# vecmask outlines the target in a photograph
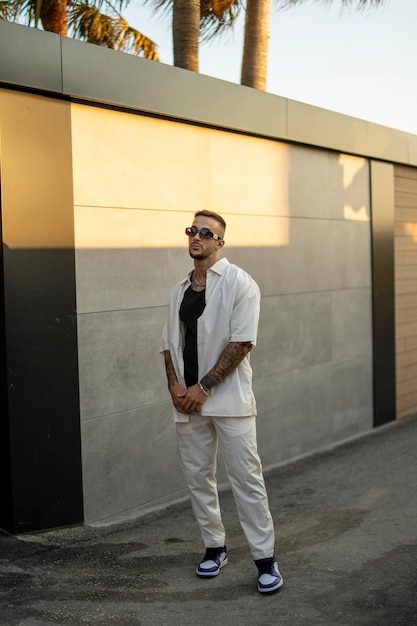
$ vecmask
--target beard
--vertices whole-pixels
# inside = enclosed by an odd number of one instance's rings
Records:
[[[213,252],[210,250],[206,249],[202,249],[198,251],[189,250],[189,253],[190,257],[196,260],[203,260],[207,258]]]

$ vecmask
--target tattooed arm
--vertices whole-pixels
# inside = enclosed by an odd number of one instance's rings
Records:
[[[190,412],[185,409],[184,404],[183,394],[186,390],[184,388],[179,382],[176,375],[169,350],[163,352],[168,385],[168,389],[171,395],[172,401],[175,407],[179,412],[186,414]]]
[[[251,350],[252,346],[252,342],[229,342],[223,351],[214,367],[202,378],[201,383],[205,388],[210,389],[224,380],[231,372],[235,370],[238,365]]]
[[[239,364],[250,351],[252,348],[252,342],[229,342],[221,354],[217,362],[209,372],[201,379],[201,383],[205,388],[209,390],[216,385],[222,382],[230,373],[236,369]],[[189,413],[200,412],[203,405],[207,398],[197,383],[179,394],[183,402],[183,407],[182,412]]]

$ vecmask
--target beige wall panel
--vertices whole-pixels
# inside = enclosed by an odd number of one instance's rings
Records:
[[[188,239],[183,229],[193,221],[189,213],[180,212],[114,209],[110,208],[78,206],[75,211],[76,266],[77,270],[77,305],[79,313],[127,309],[165,305],[168,300],[168,295],[173,284],[181,279],[190,269],[190,259],[187,251]]]
[[[406,338],[405,339],[405,345],[407,349],[408,350],[412,350],[416,349],[417,351],[417,335],[413,336],[410,336]]]
[[[403,166],[395,166],[395,312],[396,334],[396,371],[397,417],[401,417],[415,413],[417,409],[417,376],[415,371],[417,360],[416,354],[417,336],[417,169]]]
[[[395,185],[397,189],[403,189],[406,187],[411,188],[417,191],[415,172],[407,165],[401,165],[395,164]],[[413,139],[417,139],[417,137],[413,137]]]
[[[417,279],[413,276],[407,276],[407,278],[402,277],[396,281],[396,295],[401,297],[396,298],[396,306],[398,310],[404,307],[409,306],[417,299]]]
[[[416,215],[417,196],[413,194],[404,194],[404,199],[401,198],[401,201],[396,201],[396,211],[395,215],[396,221],[396,226],[402,234],[406,233],[407,224],[415,225],[417,220]],[[397,199],[399,194],[396,194]],[[409,235],[412,233],[408,233]]]
[[[395,314],[396,324],[407,323],[412,322],[417,319],[417,306],[411,306],[404,308],[396,308]]]
[[[417,334],[413,337],[402,338],[405,347],[403,351],[397,353],[396,358],[396,364],[397,368],[407,368],[410,366],[414,366],[417,362]],[[403,373],[403,380],[407,375]],[[415,340],[412,342],[409,340],[411,339]]]
[[[414,168],[407,167],[403,166],[395,166],[396,186],[396,192],[404,192],[410,194],[417,195],[417,179],[415,175]]]
[[[171,287],[191,270],[192,264],[188,252],[188,239],[183,230],[192,222],[192,215],[185,212],[132,210],[79,206],[75,208],[76,263],[77,273],[77,305],[79,313],[166,305]],[[223,254],[232,262],[234,253],[239,249],[243,254],[243,265],[248,272],[256,274],[257,267],[263,272],[264,254],[267,250],[268,262],[264,270],[273,277],[277,275],[272,264],[279,251],[287,248],[289,234],[289,219],[275,216],[225,215],[228,226]],[[327,260],[323,258],[325,248],[320,246],[303,274],[302,288],[306,287],[308,278],[312,279],[318,263],[321,285]],[[311,227],[309,236],[306,231],[301,243],[290,249],[294,254],[288,259],[299,268],[299,255],[302,250],[303,259],[309,256],[303,242],[308,239],[311,248]],[[263,245],[254,252],[248,252],[248,247]],[[302,233],[309,227],[305,225],[298,230]],[[323,225],[318,223],[319,228],[323,231]],[[295,268],[291,264],[285,269]]]
[[[407,379],[402,381],[397,381],[397,393],[401,396],[414,394],[416,392],[416,388],[415,379],[414,381],[411,377]]]
[[[417,236],[417,224],[407,224],[403,229],[404,232],[396,238],[395,245],[396,249],[400,252],[404,250],[414,251],[416,250]],[[414,233],[414,229],[416,231],[416,235]],[[416,237],[416,241],[414,237]]]
[[[399,267],[397,266],[395,270],[395,277],[401,277],[401,279],[413,279],[417,277],[417,262],[415,265],[411,265]]]
[[[399,338],[412,336],[417,335],[417,320],[414,316],[414,319],[410,322],[405,323],[398,326],[396,336]]]
[[[210,171],[212,203],[210,208],[221,214],[237,214],[261,216],[288,216],[288,158],[290,147],[284,144],[272,141],[217,131],[211,131],[210,138]]]
[[[414,194],[406,193],[408,192],[400,192],[396,191],[395,196],[395,204],[398,210],[398,220],[407,220],[409,217],[409,213],[413,214],[416,201]],[[414,217],[411,219],[415,219]]]
[[[413,390],[415,387],[415,379],[417,379],[417,350],[414,356],[414,363],[409,365],[408,367],[397,368],[397,382],[403,382],[413,380],[414,384]]]
[[[404,266],[404,271],[408,270],[413,271],[412,267],[413,268],[417,267],[417,249],[410,250],[404,251],[395,249],[395,260],[396,264]],[[409,266],[409,268],[406,267]]]
[[[73,248],[73,200],[72,195],[70,149],[70,111],[68,103],[28,94],[4,90],[0,90],[1,165],[3,214],[2,228],[4,241],[10,249],[23,248]],[[39,219],[33,219],[33,214],[39,214]],[[8,215],[13,217],[8,221]]]
[[[417,391],[416,393],[397,397],[397,418],[407,417],[408,416],[415,415],[417,412]]]
[[[210,201],[210,188],[207,173],[210,167],[208,146],[210,131],[193,126],[79,105],[72,105],[73,166],[74,172],[74,201],[76,205],[194,211],[198,208],[208,207]]]

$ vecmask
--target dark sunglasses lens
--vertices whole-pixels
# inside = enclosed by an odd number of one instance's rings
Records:
[[[185,230],[186,235],[189,236],[194,236],[197,232],[197,231],[196,227],[192,226],[194,227],[187,227]]]
[[[210,229],[206,228],[202,228],[200,231],[200,234],[203,239],[209,239],[213,238],[213,233]]]

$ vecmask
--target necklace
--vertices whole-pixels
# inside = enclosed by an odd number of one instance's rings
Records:
[[[195,273],[193,270],[192,278],[192,282],[196,285],[200,287],[205,286],[206,284],[206,282],[202,282],[198,281],[198,280],[195,275]]]

